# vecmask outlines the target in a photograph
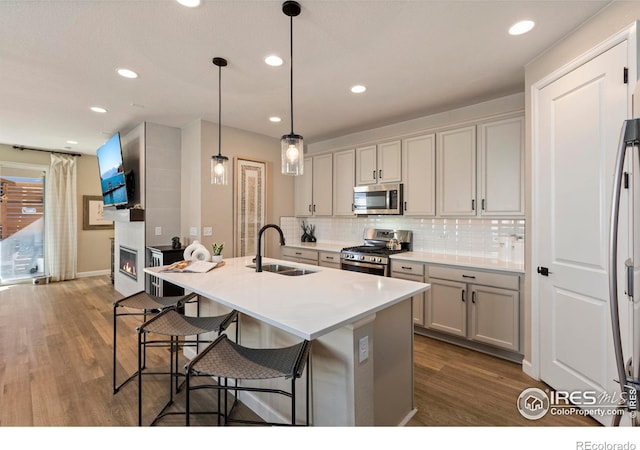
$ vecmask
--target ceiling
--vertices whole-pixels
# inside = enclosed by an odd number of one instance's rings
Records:
[[[93,154],[115,131],[128,129],[143,121],[182,127],[200,118],[218,123],[218,68],[212,64],[212,57],[225,57],[229,63],[222,71],[222,124],[278,138],[290,132],[289,18],[282,13],[280,0],[206,0],[197,8],[185,8],[173,0],[0,0],[0,143]],[[294,130],[310,143],[524,91],[524,66],[603,8],[611,1],[579,0],[528,1],[332,0],[299,0],[303,11],[294,20]],[[513,37],[506,32],[513,23],[523,19],[533,19],[537,25],[529,34]],[[264,63],[265,56],[276,53],[286,60],[284,66],[273,68]],[[120,66],[135,70],[140,77],[126,80],[115,73]],[[369,89],[363,94],[351,94],[349,87],[362,83]],[[91,105],[107,108],[106,114],[92,113]],[[279,125],[268,121],[273,114],[283,118]]]

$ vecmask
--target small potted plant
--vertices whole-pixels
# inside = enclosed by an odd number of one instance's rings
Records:
[[[224,247],[224,243],[213,243],[212,246],[212,250],[213,252],[212,257],[212,261],[217,263],[218,262],[222,261],[223,257],[222,252]]]

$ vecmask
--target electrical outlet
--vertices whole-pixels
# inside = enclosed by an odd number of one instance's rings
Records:
[[[369,353],[369,347],[368,336],[365,336],[359,339],[359,362],[361,363],[368,359]]]
[[[197,228],[195,227],[190,227],[190,236],[197,236]]]
[[[204,227],[203,230],[203,235],[206,236],[212,236],[212,227]]]
[[[155,228],[155,235],[158,236],[162,235],[162,227],[158,227],[160,226],[156,227]]]

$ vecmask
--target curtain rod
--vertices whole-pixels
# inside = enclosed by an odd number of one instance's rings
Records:
[[[13,146],[13,148],[19,150],[23,151],[24,150],[28,150],[44,152],[54,153],[80,157],[83,155],[79,153],[68,152],[53,150],[42,149],[32,148],[20,146]]]

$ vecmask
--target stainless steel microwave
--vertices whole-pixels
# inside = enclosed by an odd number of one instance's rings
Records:
[[[364,215],[368,214],[377,215],[399,215],[403,213],[402,206],[402,184],[383,184],[377,185],[358,186],[354,187],[354,213]]]

